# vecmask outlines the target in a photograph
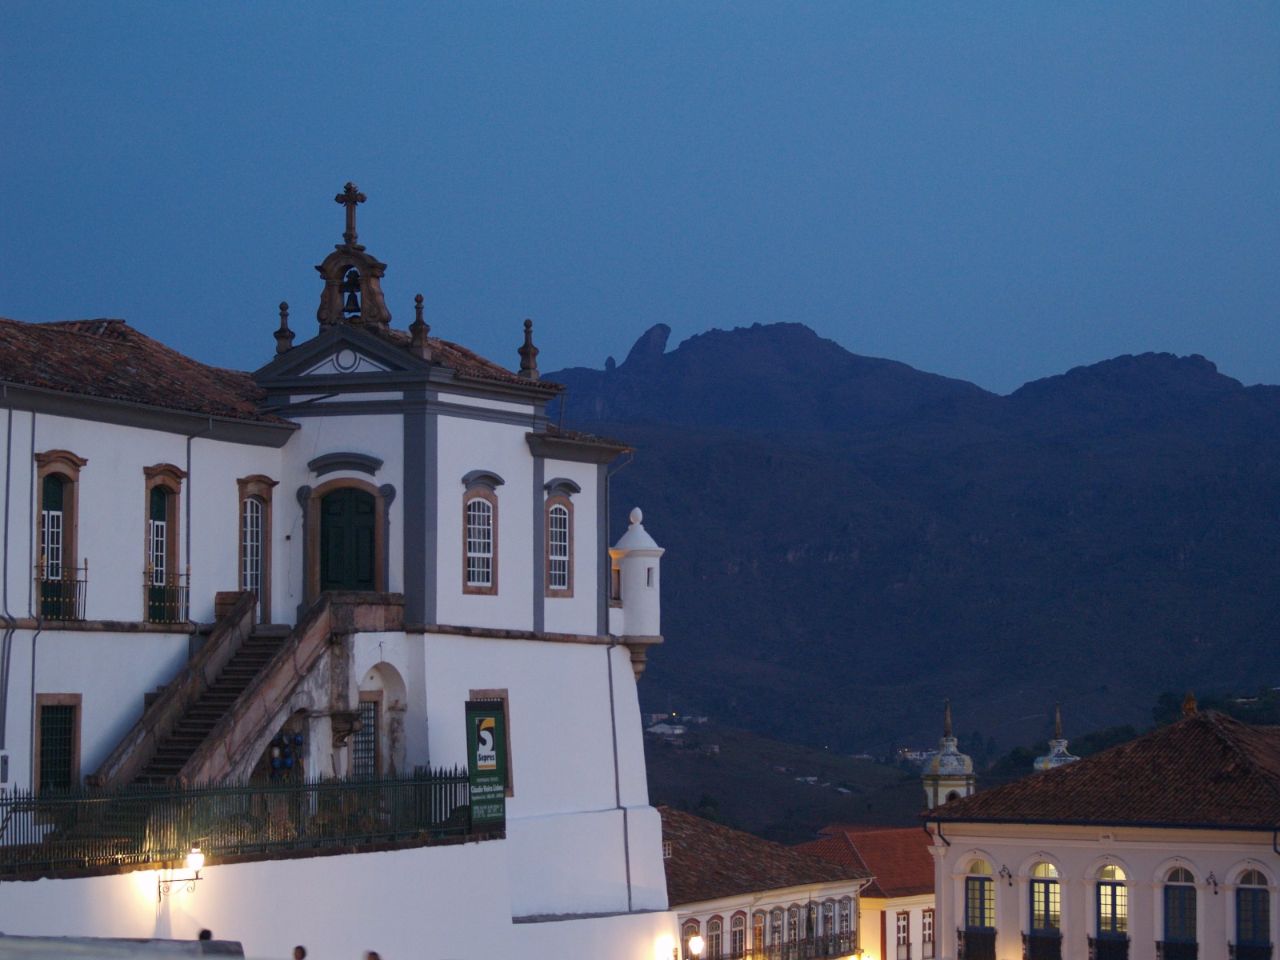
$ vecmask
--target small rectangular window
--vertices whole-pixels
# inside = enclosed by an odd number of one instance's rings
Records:
[[[39,793],[67,791],[79,785],[80,709],[81,699],[79,694],[38,694],[36,700],[36,786]]]

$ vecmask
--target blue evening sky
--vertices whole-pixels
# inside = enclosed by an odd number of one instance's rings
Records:
[[[370,196],[359,218],[361,242],[389,265],[384,287],[396,326],[408,326],[420,290],[434,332],[514,366],[523,317],[534,317],[543,370],[619,359],[649,324],[668,322],[675,342],[707,328],[799,320],[857,353],[888,357],[1005,392],[1025,381],[1126,352],[1202,353],[1242,381],[1280,383],[1280,5],[1254,2],[782,3],[638,0],[626,3],[85,3],[6,3],[0,30],[0,174],[4,187],[0,315],[29,320],[116,316],[206,362],[252,369],[271,358],[279,300],[291,302],[295,330],[311,335],[320,286],[314,267],[340,239],[343,212],[332,199],[349,178]]]

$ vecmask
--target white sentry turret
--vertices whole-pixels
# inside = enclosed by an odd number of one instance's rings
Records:
[[[665,551],[653,539],[644,528],[642,511],[637,507],[631,511],[629,528],[609,551],[611,559],[611,596],[609,616],[609,632],[616,636],[655,637],[661,635],[660,596],[660,559]]]

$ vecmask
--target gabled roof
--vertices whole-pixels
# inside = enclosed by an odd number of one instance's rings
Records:
[[[919,827],[891,828],[848,826],[830,826],[823,829],[818,840],[799,845],[798,850],[874,875],[874,879],[863,894],[870,897],[892,898],[934,893],[934,861],[929,851],[930,839]]]
[[[943,822],[1004,822],[1266,829],[1280,827],[1280,727],[1250,726],[1208,710],[1197,713],[1102,753],[943,805],[921,816]]]
[[[35,324],[0,318],[0,381],[63,393],[126,402],[223,418],[278,424],[287,422],[258,410],[258,404],[264,394],[248,374],[202,364],[143,334],[118,319],[77,320]]]
[[[671,844],[671,855],[664,860],[669,900],[673,907],[736,895],[820,883],[861,880],[868,876],[867,871],[816,858],[793,847],[788,847],[664,806],[659,808],[662,820],[664,841]]]
[[[497,382],[526,387],[548,394],[563,392],[563,386],[555,382],[524,378],[515,373],[461,345],[435,337],[426,337],[434,362],[454,370],[458,377],[465,379]],[[410,333],[386,327],[373,326],[362,328],[391,344],[407,349],[412,341]]]

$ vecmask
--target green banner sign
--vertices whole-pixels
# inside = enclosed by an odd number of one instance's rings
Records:
[[[505,802],[507,782],[507,749],[504,704],[496,700],[466,701],[466,716],[472,826],[499,825],[505,824]]]

